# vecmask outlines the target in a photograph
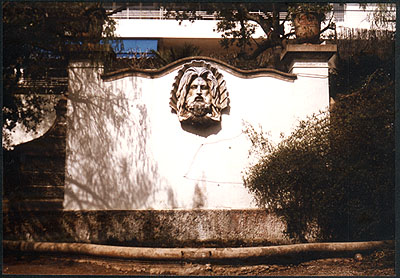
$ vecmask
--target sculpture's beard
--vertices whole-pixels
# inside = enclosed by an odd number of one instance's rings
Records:
[[[198,117],[202,117],[212,112],[211,108],[211,104],[208,104],[202,101],[194,101],[186,106],[187,109],[193,116]]]

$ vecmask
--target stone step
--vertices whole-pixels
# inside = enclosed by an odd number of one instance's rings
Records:
[[[50,171],[27,171],[21,172],[16,176],[7,178],[8,183],[11,186],[33,186],[31,185],[38,186],[63,186],[64,184],[65,173],[63,168],[63,171],[56,172]]]
[[[19,199],[24,199],[28,200],[30,199],[34,200],[41,199],[63,199],[64,197],[64,186],[49,186],[37,185],[33,185],[31,186],[27,186],[23,187],[20,191],[14,192],[13,191],[13,195],[17,197]]]
[[[63,155],[65,152],[66,143],[65,138],[61,137],[53,137],[45,135],[44,136],[32,141],[19,145],[14,149],[22,154],[28,155],[51,156]]]
[[[61,172],[64,170],[65,164],[65,158],[64,156],[44,157],[39,154],[37,155],[28,155],[21,157],[21,165],[22,163],[21,171],[42,171],[44,170],[54,172]]]
[[[3,212],[7,212],[12,210],[25,211],[56,211],[63,210],[63,199],[42,199],[30,200],[32,199],[13,201],[14,200],[3,199]]]

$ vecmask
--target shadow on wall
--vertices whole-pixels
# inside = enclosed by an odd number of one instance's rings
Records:
[[[193,203],[192,207],[196,209],[198,209],[206,207],[207,205],[206,183],[204,181],[206,177],[204,173],[203,173],[201,181],[197,182],[194,188],[193,201]]]
[[[196,126],[194,126],[190,124],[181,123],[181,125],[182,129],[193,134],[199,135],[199,136],[207,138],[209,136],[214,134],[218,134],[221,129],[222,129],[221,124],[222,123],[218,123],[211,126],[202,128],[200,129]]]
[[[199,136],[207,138],[208,136],[217,134],[221,131],[222,127],[220,122],[213,124],[209,126],[204,126],[200,128],[189,123],[181,123],[181,125],[182,129],[193,134],[199,135]],[[230,107],[227,107],[221,114],[225,115],[229,115],[230,111]],[[176,112],[172,110],[173,113],[177,113]]]
[[[126,91],[133,91],[127,86],[135,86],[135,82],[124,82],[122,87],[115,88],[111,85],[105,86],[100,77],[100,73],[90,68],[77,67],[70,70],[70,103],[67,120],[68,125],[66,175],[66,183],[64,209],[133,209],[148,208],[147,205],[161,190],[167,195],[170,208],[176,207],[174,194],[171,188],[159,186],[164,183],[160,177],[157,164],[149,154],[148,141],[151,130],[146,107],[133,95],[128,95]],[[133,90],[137,92],[138,87]]]

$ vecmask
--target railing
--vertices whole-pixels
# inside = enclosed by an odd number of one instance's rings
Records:
[[[127,8],[127,9],[112,15],[111,17],[115,19],[174,19],[176,18],[170,15],[167,15],[167,11],[161,8],[162,9],[156,10],[145,10],[131,9]],[[196,12],[199,17],[200,15],[202,19],[215,20],[217,15],[213,14],[209,14],[208,15],[206,11],[200,11]]]
[[[18,83],[18,93],[28,93],[34,91],[39,91],[44,94],[55,94],[65,92],[68,88],[68,77],[50,77],[46,78],[40,79],[25,78],[21,78]]]
[[[113,15],[110,17],[117,19],[166,19],[166,13],[167,12],[162,9],[158,10],[132,10],[128,9],[124,10]]]
[[[148,10],[130,9],[128,8],[112,15],[111,16],[112,18],[117,19],[175,19],[175,17],[171,15],[167,15],[167,11],[162,8],[155,10]],[[217,13],[209,14],[205,11],[197,11],[196,14],[198,16],[203,20],[217,20]],[[249,12],[255,14],[261,15],[264,19],[268,17],[264,12],[259,11]],[[282,12],[280,17],[284,19],[287,13]]]

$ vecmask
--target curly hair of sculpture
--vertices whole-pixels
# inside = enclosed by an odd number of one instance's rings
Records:
[[[214,67],[210,64],[202,60],[195,60],[186,64],[179,70],[174,82],[170,100],[170,107],[176,112],[181,123],[188,123],[195,125],[207,126],[221,121],[221,114],[224,109],[228,107],[229,103],[228,94],[222,74]]]

